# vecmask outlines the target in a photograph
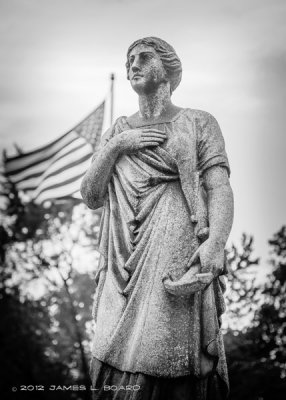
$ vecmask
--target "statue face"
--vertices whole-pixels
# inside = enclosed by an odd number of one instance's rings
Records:
[[[159,56],[153,47],[142,44],[136,46],[132,50],[129,55],[129,64],[130,64],[128,76],[132,87],[138,94],[146,94],[154,92],[162,82],[166,82],[168,81],[166,72]]]

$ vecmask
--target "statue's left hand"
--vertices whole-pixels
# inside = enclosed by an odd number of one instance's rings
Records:
[[[219,276],[223,270],[224,266],[224,248],[223,248],[215,243],[210,239],[208,239],[202,243],[198,249],[198,256],[200,260],[201,266],[201,272],[203,273],[212,272],[215,277]]]

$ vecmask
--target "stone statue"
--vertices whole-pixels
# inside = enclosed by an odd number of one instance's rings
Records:
[[[128,49],[126,66],[128,79],[139,98],[139,111],[129,117],[120,117],[102,138],[101,144],[82,182],[81,191],[85,203],[93,210],[103,206],[100,246],[101,257],[96,277],[96,290],[93,307],[93,315],[96,322],[90,371],[94,390],[94,399],[173,400],[180,399],[213,400],[226,398],[228,391],[228,377],[219,319],[224,311],[224,283],[225,263],[224,248],[231,229],[233,216],[233,194],[228,180],[230,171],[223,138],[218,123],[212,115],[204,111],[177,107],[171,101],[171,95],[181,81],[182,69],[180,60],[172,46],[157,37],[147,37],[133,43]]]

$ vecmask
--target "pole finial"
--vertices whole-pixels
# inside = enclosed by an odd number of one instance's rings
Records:
[[[113,122],[114,106],[114,86],[115,74],[113,73],[112,72],[110,76],[111,82],[111,102],[110,107],[111,105],[110,114],[110,123],[112,126]]]

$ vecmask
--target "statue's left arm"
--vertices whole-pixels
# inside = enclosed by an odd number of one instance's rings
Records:
[[[211,115],[207,113],[207,117],[201,127],[198,146],[198,164],[207,196],[208,219],[209,225],[209,237],[200,247],[199,254],[202,267],[202,272],[213,271],[216,276],[223,268],[224,260],[224,249],[231,230],[233,219],[233,193],[229,181],[230,170],[223,137],[219,126],[215,118]]]
[[[213,166],[205,171],[203,175],[204,184],[207,194],[207,201],[209,225],[209,237],[202,245],[200,251],[200,258],[203,272],[212,271],[216,274],[220,272],[223,267],[224,257],[224,249],[231,230],[233,219],[233,193],[229,182],[227,170],[225,167],[219,166]]]

